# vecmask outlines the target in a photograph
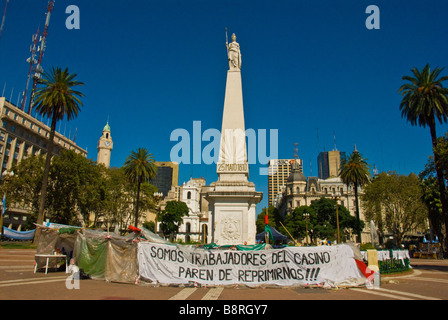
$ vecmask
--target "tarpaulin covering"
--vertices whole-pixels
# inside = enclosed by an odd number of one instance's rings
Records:
[[[164,284],[186,284],[193,282],[208,285],[230,285],[241,284],[249,286],[268,285],[291,286],[321,285],[332,286],[356,286],[365,283],[366,279],[357,266],[352,248],[348,245],[312,247],[288,247],[278,250],[270,250],[256,251],[185,249],[177,246],[143,242],[138,244],[138,252],[139,274],[144,279]]]
[[[3,227],[3,236],[15,240],[31,240],[34,238],[35,230],[27,231],[18,231]]]
[[[103,280],[117,282],[129,282],[134,283],[138,275],[137,266],[137,244],[133,241],[136,235],[132,234],[125,237],[112,233],[107,233],[102,231],[84,230],[78,234],[75,246],[75,252],[74,256],[76,265],[86,274],[88,274],[92,279],[99,280]]]
[[[265,237],[266,231],[269,235],[269,238],[271,242],[276,241],[285,241],[289,238],[279,232],[274,227],[266,225],[265,230],[265,231],[256,235],[256,240],[259,241],[265,241]]]
[[[104,236],[92,234],[86,235],[79,232],[75,245],[75,254],[74,254],[76,265],[93,279],[104,279],[105,270],[106,264],[107,250],[107,246],[108,240]]]

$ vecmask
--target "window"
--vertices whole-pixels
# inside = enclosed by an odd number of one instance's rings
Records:
[[[191,191],[188,191],[187,195],[187,199],[191,199]]]

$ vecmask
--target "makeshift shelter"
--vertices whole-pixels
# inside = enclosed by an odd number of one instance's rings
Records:
[[[273,227],[271,226],[270,228],[272,236],[274,241],[283,242],[287,240],[288,238],[288,237],[282,234]],[[256,235],[256,240],[259,241],[265,241],[266,231],[263,232]]]
[[[52,228],[41,225],[36,225],[36,235],[39,240],[36,252],[36,254],[50,254],[59,253],[67,255],[67,259],[70,259],[73,255],[74,246],[77,236],[78,228],[74,227],[56,228]],[[35,262],[37,265],[37,269],[43,268],[46,264],[46,259],[42,258],[36,257]],[[49,268],[58,268],[58,261],[52,259],[49,263]]]
[[[89,275],[92,279],[119,282],[129,282],[134,283],[138,276],[137,255],[137,248],[138,236],[133,233],[126,236],[121,236],[114,233],[108,233],[103,231],[89,230],[83,230],[78,233],[75,245],[73,258],[75,263],[84,273]]]

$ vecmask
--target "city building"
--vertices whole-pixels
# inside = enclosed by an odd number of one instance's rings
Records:
[[[305,206],[310,206],[312,201],[320,199],[322,197],[338,200],[339,205],[343,206],[348,209],[351,215],[355,217],[356,203],[354,191],[352,186],[347,187],[342,181],[340,177],[334,177],[326,179],[321,179],[317,177],[306,177],[302,171],[298,164],[294,164],[290,175],[287,180],[285,185],[275,200],[276,206],[279,211],[281,216],[284,217],[292,212],[296,207]],[[363,243],[370,241],[370,234],[366,227],[361,235]],[[359,206],[360,214],[360,220],[364,222],[364,216],[362,206]],[[350,239],[357,242],[356,234],[352,234]],[[358,191],[359,196],[363,193],[360,187]]]
[[[32,155],[43,155],[47,153],[47,148],[51,129],[45,124],[22,110],[5,99],[5,97],[0,97],[0,159],[2,167],[0,172],[3,178],[13,174],[13,166],[17,164],[22,160]],[[29,208],[18,208],[10,207],[6,209],[3,225],[19,231],[27,225],[27,220],[29,216]],[[55,133],[53,154],[58,154],[61,149],[71,150],[87,158],[87,151],[77,145],[74,141],[58,132]]]
[[[318,175],[319,179],[327,179],[333,177],[337,177],[342,166],[346,158],[346,152],[341,152],[337,150],[332,151],[324,152],[319,153],[318,158]]]
[[[185,203],[189,209],[189,215],[184,217],[182,223],[176,236],[176,241],[179,240],[186,242],[194,241],[195,242],[207,243],[207,238],[209,234],[209,205],[205,196],[209,192],[212,187],[206,185],[206,180],[203,178],[191,178],[188,182],[184,183],[180,186],[173,186],[164,199],[161,208],[162,211],[168,201],[181,201]],[[157,230],[161,230],[159,226]]]
[[[106,125],[103,129],[103,133],[98,142],[97,149],[98,149],[97,162],[97,163],[105,165],[108,169],[110,167],[111,153],[111,152],[113,148],[113,143],[111,135],[111,131],[108,121]]]
[[[273,159],[269,160],[268,167],[268,206],[275,205],[274,201],[279,193],[281,192],[282,187],[284,187],[290,175],[293,163],[296,162],[299,164],[300,168],[302,168],[302,160],[298,159]]]
[[[157,168],[157,172],[156,176],[152,179],[151,184],[158,188],[158,191],[162,193],[165,198],[173,186],[178,186],[179,172],[179,164],[176,162],[154,162]]]

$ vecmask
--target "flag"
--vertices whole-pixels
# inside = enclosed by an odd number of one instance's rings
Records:
[[[265,228],[265,233],[268,237],[269,241],[273,243],[274,242],[274,238],[272,232],[272,231],[269,225],[266,225]]]
[[[5,198],[6,194],[4,194],[3,198],[3,202],[2,217],[4,215],[6,207],[6,202]]]

